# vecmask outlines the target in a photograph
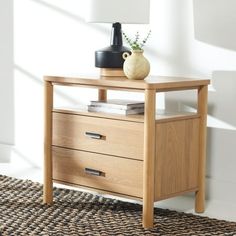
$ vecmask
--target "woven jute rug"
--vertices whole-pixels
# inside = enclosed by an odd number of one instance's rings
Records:
[[[167,236],[180,235],[236,235],[236,223],[217,220],[179,212],[161,209],[155,209],[155,228],[148,230],[143,229],[141,225],[141,219],[142,207],[138,204],[128,203],[91,194],[67,189],[54,188],[54,203],[51,207],[42,203],[42,185],[28,180],[22,180],[0,175],[0,231],[2,236],[15,235],[51,235],[55,236],[80,235],[113,235],[163,235]]]

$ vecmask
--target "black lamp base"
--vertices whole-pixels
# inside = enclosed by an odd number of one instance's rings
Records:
[[[104,48],[95,52],[95,66],[101,68],[123,68],[123,66],[124,60],[122,56],[124,52],[129,52],[129,48],[122,46],[117,46],[111,45],[111,46]]]
[[[95,66],[99,68],[106,69],[111,72],[112,71],[119,71],[123,70],[123,62],[124,64],[123,53],[126,52],[130,52],[129,48],[123,46],[121,24],[117,22],[112,25],[111,37],[111,41],[110,46],[96,51],[95,54]]]

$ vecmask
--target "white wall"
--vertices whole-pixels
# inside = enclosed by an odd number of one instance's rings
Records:
[[[203,0],[151,0],[151,26],[123,26],[124,31],[131,33],[140,28],[142,34],[152,28],[152,35],[145,49],[145,55],[151,60],[151,74],[190,76],[205,78],[212,78],[212,86],[209,92],[208,147],[208,167],[207,171],[208,197],[212,199],[235,201],[236,193],[231,191],[236,188],[236,179],[234,151],[236,132],[236,112],[234,108],[236,82],[235,78],[236,72],[235,32],[234,27],[236,23],[235,15],[236,4],[234,0]],[[109,45],[110,25],[85,23],[82,18],[84,11],[84,0],[23,0],[14,2],[14,44],[15,54],[14,58],[15,75],[14,79],[15,87],[14,99],[15,103],[15,146],[14,151],[20,159],[37,168],[42,166],[43,146],[43,86],[42,75],[47,74],[68,74],[99,73],[94,67],[94,50]],[[78,94],[88,98],[83,100],[95,98],[95,93],[90,92],[88,97],[88,90],[82,89],[78,90],[70,89],[70,91],[58,90],[56,98],[57,102],[74,105],[78,103]],[[187,92],[183,97],[176,93],[166,94],[166,107],[176,105],[180,109],[194,109],[192,94]]]
[[[226,1],[222,0],[196,0],[192,1],[182,1],[185,6],[171,4],[175,11],[172,17],[172,37],[174,40],[172,44],[173,52],[172,58],[176,58],[171,64],[175,74],[188,75],[212,79],[209,91],[208,116],[207,176],[207,192],[210,199],[226,200],[233,203],[236,196],[236,173],[234,167],[236,164],[235,154],[236,126],[236,111],[234,103],[236,99],[236,32],[234,26],[236,22],[236,2],[233,0]],[[184,95],[179,92],[167,95],[166,105],[180,109],[190,110],[196,108],[193,93],[189,92]],[[168,2],[173,3],[173,1]]]
[[[8,162],[10,159],[11,151],[11,147],[14,141],[14,119],[13,96],[13,1],[9,0],[9,1],[0,0],[0,162]]]

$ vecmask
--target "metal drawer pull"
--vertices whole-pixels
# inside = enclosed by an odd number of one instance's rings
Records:
[[[85,168],[85,173],[88,174],[96,176],[102,176],[103,174],[103,172],[98,170],[96,170],[89,168]]]
[[[91,138],[96,139],[102,139],[103,136],[101,134],[90,132],[85,132],[85,135]]]

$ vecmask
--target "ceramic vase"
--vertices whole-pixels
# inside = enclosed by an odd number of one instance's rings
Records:
[[[131,56],[128,52],[124,52],[123,55],[124,60],[123,69],[124,73],[128,79],[137,80],[141,80],[145,78],[149,74],[150,70],[150,65],[149,61],[145,58],[143,54],[143,50],[134,50],[131,52]]]

